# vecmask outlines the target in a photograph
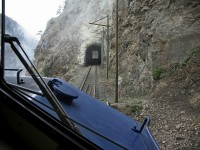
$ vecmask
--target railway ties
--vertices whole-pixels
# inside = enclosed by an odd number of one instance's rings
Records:
[[[86,93],[87,93],[92,96],[95,97],[97,97],[98,93],[97,95],[98,91],[97,93],[97,80],[98,76],[97,71],[97,66],[89,66],[87,73],[85,76],[81,86],[80,85],[80,89]]]

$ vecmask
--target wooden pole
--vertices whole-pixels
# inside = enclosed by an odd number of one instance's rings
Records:
[[[104,56],[104,28],[103,26],[102,35],[102,39],[101,43],[102,41],[101,48],[101,66],[103,69],[104,65],[103,63],[105,62],[103,60]]]
[[[107,76],[106,76],[108,80],[108,76],[109,62],[109,15],[107,15]]]
[[[118,0],[116,0],[116,88],[115,93],[116,91],[115,96],[115,103],[118,103]]]
[[[109,21],[109,15],[106,16],[100,19],[95,21],[96,22],[89,23],[89,24],[101,26],[106,26],[107,28],[107,50],[105,54],[106,62],[106,73],[107,71],[106,76],[107,80],[108,78],[108,74],[109,70],[108,72],[109,68],[109,26],[110,28]],[[95,23],[103,19],[106,18],[107,18],[107,25]],[[101,56],[102,60],[101,58],[101,63],[102,65],[101,66],[103,67],[103,59],[104,55],[102,54],[104,54],[101,48],[101,53],[102,55]],[[103,38],[104,40],[104,36],[103,34]],[[103,33],[104,35],[104,32]]]

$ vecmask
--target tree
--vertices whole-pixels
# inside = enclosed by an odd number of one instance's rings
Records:
[[[62,12],[62,6],[60,4],[56,13],[56,15],[60,15]]]
[[[36,35],[40,35],[40,37],[43,33],[42,29],[41,31],[40,29]]]
[[[68,0],[64,0],[66,1],[63,1],[64,5],[63,10],[67,8],[68,2]]]

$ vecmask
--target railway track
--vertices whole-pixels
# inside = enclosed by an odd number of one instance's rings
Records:
[[[95,97],[97,97],[98,93],[97,95],[97,76],[98,78],[97,70],[97,66],[89,66],[88,70],[80,87],[80,89],[86,93],[87,93],[92,96]]]

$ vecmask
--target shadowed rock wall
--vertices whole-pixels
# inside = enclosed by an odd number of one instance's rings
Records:
[[[126,2],[122,2],[124,7],[119,9],[119,74],[122,78],[122,87],[121,91],[124,95],[141,94],[148,93],[153,88],[154,84],[153,71],[158,68],[163,70],[168,69],[174,64],[184,60],[193,50],[196,46],[200,45],[200,0],[181,0],[183,1],[173,0],[127,0]],[[112,38],[111,49],[112,47],[111,58],[111,68],[114,72],[115,66],[115,17],[113,14]],[[113,13],[115,13],[115,9]]]

